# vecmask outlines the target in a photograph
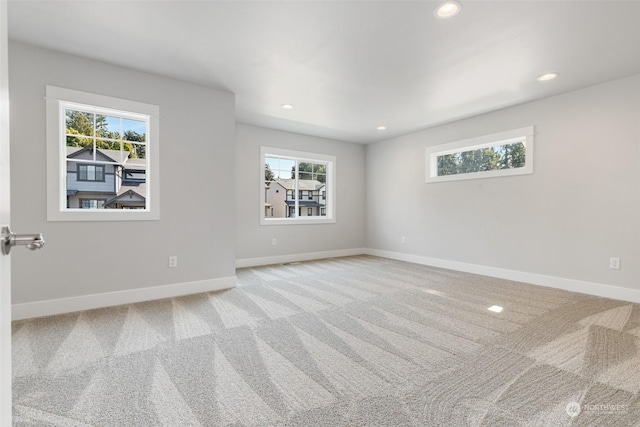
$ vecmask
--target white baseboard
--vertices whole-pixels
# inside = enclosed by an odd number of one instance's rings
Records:
[[[236,276],[221,278],[159,286],[96,294],[19,304],[13,304],[12,309],[12,320],[19,320],[93,309],[174,297],[197,293],[215,291],[233,288],[238,284]]]
[[[386,258],[453,270],[493,277],[532,284],[586,294],[631,302],[640,303],[640,290],[578,280],[512,270],[434,258],[368,248],[365,254]]]
[[[337,257],[360,255],[365,254],[436,267],[482,275],[587,294],[636,303],[640,303],[640,290],[539,274],[479,265],[369,248],[356,248],[354,249],[295,254],[267,257],[242,259],[236,260],[236,267],[240,268]],[[236,276],[192,282],[96,294],[19,304],[12,305],[12,320],[20,320],[92,309],[174,297],[191,294],[229,289],[238,285]]]
[[[280,264],[286,263],[322,259],[339,257],[360,255],[365,254],[367,250],[363,248],[350,249],[329,251],[292,254],[276,256],[254,258],[236,259],[236,268],[252,267],[265,265]]]

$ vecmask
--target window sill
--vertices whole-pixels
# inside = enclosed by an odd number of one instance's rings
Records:
[[[333,224],[336,222],[334,218],[310,219],[304,218],[261,218],[260,225],[305,225],[328,224]]]
[[[145,210],[125,210],[113,209],[109,210],[79,209],[68,209],[70,210],[48,212],[47,220],[51,222],[58,221],[149,221],[160,220],[158,210],[153,211]]]

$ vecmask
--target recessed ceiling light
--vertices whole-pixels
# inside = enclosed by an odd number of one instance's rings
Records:
[[[387,129],[387,127],[385,126],[378,126],[376,129],[380,131],[383,131]]]
[[[503,309],[503,307],[495,305],[490,307],[489,306],[488,310],[498,313],[500,313]]]
[[[435,9],[434,14],[437,18],[448,18],[452,17],[456,15],[461,11],[462,5],[457,1],[451,0],[453,1],[447,1],[441,4]]]
[[[289,104],[283,104],[280,106],[284,109],[293,109],[293,105]]]
[[[557,72],[550,72],[552,73],[547,73],[539,76],[536,80],[539,81],[547,81],[551,80],[555,78],[559,75]]]

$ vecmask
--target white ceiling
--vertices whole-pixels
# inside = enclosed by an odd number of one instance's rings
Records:
[[[9,33],[11,39],[234,92],[238,122],[354,142],[367,143],[614,79],[640,73],[640,1],[462,1],[462,12],[449,20],[437,20],[432,13],[439,2],[429,1],[208,1],[25,1],[9,0]],[[551,71],[560,72],[558,79],[544,83],[536,82],[536,76]],[[286,102],[295,106],[291,111],[280,108]],[[388,126],[386,131],[375,130],[378,125]]]

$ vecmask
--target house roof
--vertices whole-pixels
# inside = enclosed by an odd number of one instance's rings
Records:
[[[126,161],[125,165],[124,165],[127,170],[145,170],[146,168],[146,161],[145,159],[135,158],[128,158]]]
[[[146,160],[138,158],[131,158],[129,150],[123,150],[124,160],[121,162],[116,159],[120,158],[121,153],[119,150],[103,149],[97,149],[97,152],[108,158],[110,160],[116,163],[123,164],[127,170],[146,170]],[[71,147],[67,146],[66,148],[67,158],[72,158],[81,154],[81,152],[89,151],[93,148],[91,146],[79,147]]]
[[[325,184],[319,181],[315,180],[298,180],[298,190],[317,190],[325,185]],[[283,186],[286,190],[295,190],[295,179],[277,179],[273,181]]]
[[[110,199],[105,202],[105,206],[117,202],[123,204],[129,203],[138,205],[146,200],[145,196],[146,194],[146,184],[142,183],[138,185],[122,185],[116,196]]]
[[[119,159],[121,154],[120,150],[101,149],[97,149],[97,152],[107,157],[114,162],[121,163],[116,159]],[[67,158],[71,158],[75,157],[83,152],[92,150],[92,146],[78,147],[68,147],[67,145],[66,150],[67,154]],[[121,153],[125,156],[123,161],[126,162],[131,152],[125,150]]]
[[[118,196],[128,192],[128,191],[132,191],[136,193],[142,197],[143,199],[145,194],[146,196],[146,184],[144,183],[139,183],[141,184],[133,185],[123,185],[121,186],[119,191],[118,192]]]

